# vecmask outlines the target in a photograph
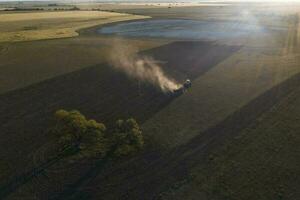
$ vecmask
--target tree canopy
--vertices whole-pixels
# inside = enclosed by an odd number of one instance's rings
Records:
[[[114,135],[114,143],[116,146],[114,153],[115,156],[121,156],[129,154],[135,152],[139,150],[143,147],[144,143],[142,132],[138,124],[135,120],[131,118],[125,121],[123,120],[118,120],[116,123],[116,127]]]
[[[142,132],[137,122],[132,118],[125,120],[118,120],[113,128],[108,131],[105,125],[94,120],[86,119],[86,117],[76,110],[71,111],[61,110],[55,111],[56,124],[52,131],[57,135],[57,138],[62,150],[67,149],[72,149],[87,157],[94,157],[103,158],[109,153],[117,157],[125,156],[136,152],[143,148],[144,142]]]
[[[105,134],[106,128],[104,124],[96,122],[95,120],[87,120],[84,115],[83,115],[78,111],[74,110],[69,112],[64,110],[59,110],[55,113],[55,117],[57,121],[56,125],[55,130],[59,138],[59,142],[62,146],[64,148],[70,147],[74,148],[79,151],[83,154],[90,156],[98,156],[102,157],[105,156],[108,149]]]

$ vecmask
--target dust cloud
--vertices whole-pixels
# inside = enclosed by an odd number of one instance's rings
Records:
[[[109,61],[111,65],[115,68],[124,72],[130,77],[137,79],[140,81],[147,82],[159,88],[163,92],[172,92],[182,86],[175,81],[166,76],[164,72],[160,66],[159,67],[159,62],[155,60],[151,57],[137,54],[137,49],[123,42],[119,41],[114,41],[112,49],[109,56]]]

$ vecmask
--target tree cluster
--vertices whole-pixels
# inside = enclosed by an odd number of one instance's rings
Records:
[[[128,155],[138,151],[143,147],[144,143],[142,132],[138,124],[134,119],[122,120],[118,120],[114,128],[107,129],[105,125],[94,120],[88,119],[78,111],[74,110],[75,111],[58,110],[55,113],[56,124],[52,131],[56,134],[62,152],[67,149],[84,156],[91,157],[103,158],[109,155],[119,157]]]

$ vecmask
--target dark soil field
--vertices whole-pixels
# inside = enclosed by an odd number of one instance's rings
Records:
[[[55,111],[61,108],[70,109],[75,109],[80,108],[81,112],[97,120],[108,124],[118,119],[131,117],[133,116],[141,123],[148,119],[174,98],[172,95],[164,94],[149,85],[143,84],[140,86],[136,80],[129,79],[123,74],[114,70],[107,64],[92,66],[79,71],[57,77],[28,87],[3,94],[0,98],[1,106],[0,114],[2,123],[1,132],[4,136],[1,141],[1,146],[5,150],[5,154],[1,157],[7,157],[8,165],[14,171],[21,175],[24,169],[30,169],[31,165],[30,155],[34,150],[43,147],[51,137],[46,131],[50,124],[52,115]],[[177,42],[153,49],[143,53],[151,55],[156,59],[166,61],[164,68],[169,71],[181,77],[190,77],[193,79],[200,76],[216,64],[232,54],[240,48],[222,45],[222,46],[207,42]],[[180,59],[173,54],[171,49],[176,48],[184,58],[188,58],[190,60]],[[17,153],[21,146],[28,146],[27,149]],[[13,147],[9,144],[12,138],[15,138]],[[14,156],[16,156],[10,164],[9,160]],[[198,51],[204,52],[199,56]],[[183,63],[188,67],[182,67]]]
[[[299,199],[300,169],[299,164],[300,80],[298,32],[298,7],[289,6],[283,7],[252,4],[245,6],[238,4],[229,6],[179,8],[154,8],[118,9],[119,11],[151,16],[160,19],[173,18],[215,21],[221,22],[225,20],[234,22],[238,26],[245,22],[254,23],[268,30],[260,35],[249,35],[242,39],[234,38],[227,41],[221,40],[195,40],[151,38],[121,38],[114,36],[107,36],[96,34],[97,27],[79,31],[80,36],[75,38],[13,43],[0,43],[0,199],[16,200],[27,199],[180,199],[224,200],[283,199],[292,200]],[[145,148],[134,155],[118,159],[90,160],[75,160],[58,157],[49,159],[54,137],[48,130],[55,124],[53,114],[57,109],[78,110],[89,118],[102,122],[111,128],[117,119],[134,117],[141,126],[145,139]],[[108,58],[111,52],[115,38],[122,39],[127,44],[137,47],[138,54],[153,57],[167,75],[182,83],[188,78],[192,80],[192,87],[182,94],[174,95],[160,91],[157,87],[129,76],[113,67]]]
[[[227,154],[227,151],[232,151],[239,150],[230,146],[226,147],[230,141],[236,142],[246,139],[250,136],[245,135],[239,136],[241,132],[250,130],[261,131],[260,125],[271,116],[273,112],[280,112],[282,101],[286,104],[291,104],[292,107],[298,103],[293,100],[299,97],[298,88],[300,81],[300,76],[297,74],[281,84],[271,89],[228,117],[223,121],[195,138],[190,142],[162,155],[155,151],[148,151],[133,159],[112,164],[103,167],[103,163],[98,164],[93,167],[81,178],[73,184],[69,185],[63,192],[53,196],[53,199],[75,199],[90,198],[95,199],[100,198],[111,199],[159,199],[160,197],[173,199],[179,197],[174,196],[174,190],[185,186],[191,183],[198,183],[197,179],[202,177],[195,176],[194,170],[206,170],[205,177],[216,172],[214,168],[211,168],[214,162],[228,162],[231,167],[231,157],[225,161],[217,159]],[[295,185],[299,180],[296,178],[293,183],[286,182],[294,176],[293,171],[288,173],[286,179],[278,183],[283,185],[279,187],[292,199],[298,195]],[[216,198],[220,194],[215,194],[212,188],[206,189],[207,185],[201,183],[198,189],[202,187],[203,192],[201,195],[204,198]],[[297,156],[297,146],[282,146],[277,140],[278,147],[273,142],[264,148],[279,148],[282,150],[286,148]],[[248,165],[247,170],[251,173],[266,173],[267,169],[262,168],[260,172],[256,172],[256,166]],[[260,195],[264,195],[264,190],[257,194],[252,194],[245,188],[244,193],[235,195],[240,195],[247,194],[247,199]],[[291,127],[289,136],[294,138],[294,145],[299,138],[295,132],[291,132],[296,127]],[[291,170],[297,167],[297,163],[288,161]],[[272,158],[268,161],[270,169],[274,168],[270,161],[276,162],[276,158]],[[270,189],[278,186],[273,184],[265,185],[265,189]],[[276,169],[284,170],[285,164],[281,162]],[[222,185],[223,195],[228,195],[226,187]],[[188,195],[199,195],[194,193],[196,188],[192,188]],[[294,115],[290,116],[290,120],[296,119],[298,115],[297,111]],[[270,195],[270,198],[280,196],[280,192]],[[267,142],[273,135],[265,135]],[[229,183],[232,179],[225,179],[225,184]],[[278,107],[275,111],[271,111],[273,107]],[[178,190],[180,195],[187,195],[181,194],[182,190]],[[242,158],[241,164],[246,161]],[[280,177],[280,174],[272,177]],[[44,183],[40,179],[38,183]],[[260,165],[261,160],[256,164]],[[222,166],[219,163],[215,166]],[[276,140],[275,136],[272,140]],[[210,182],[206,184],[214,184]],[[208,194],[213,196],[205,196]],[[131,169],[124,171],[124,169]]]
[[[105,60],[111,39],[104,39],[100,37],[94,37],[89,35],[88,37],[83,37],[67,39],[48,40],[27,42],[11,43],[0,43],[1,74],[0,75],[0,94],[16,89],[25,87],[41,81],[84,68],[90,66],[105,62]],[[160,40],[156,41],[151,40],[143,41],[133,39],[128,41],[134,46],[136,46],[140,49],[145,49],[150,48],[167,43],[167,41]]]
[[[147,54],[158,60],[165,61],[165,70],[168,71],[171,76],[176,78],[177,80],[181,80],[182,82],[188,78],[194,80],[220,62],[239,50],[241,46],[234,46],[222,45],[210,42],[183,41],[181,42],[176,42],[160,47],[154,48],[149,51],[145,52]],[[175,51],[171,51],[174,49]]]
[[[298,185],[299,181],[299,165],[298,158],[300,154],[299,147],[299,101],[300,97],[299,78],[299,74],[270,90],[249,104],[237,113],[237,117],[241,119],[243,113],[247,110],[253,121],[248,121],[236,120],[241,123],[232,127],[223,127],[221,131],[222,141],[223,145],[219,145],[205,155],[206,162],[195,164],[186,179],[168,190],[165,194],[164,199],[181,199],[183,198],[194,199],[200,194],[194,191],[201,191],[210,199],[298,199],[299,195]],[[263,113],[254,112],[261,108]],[[232,115],[227,122],[235,119]],[[196,160],[197,154],[192,155]],[[193,159],[190,163],[196,163]],[[269,101],[271,97],[273,101]]]
[[[196,178],[192,176],[195,175],[201,176],[198,181],[199,187],[207,187],[206,184],[210,186],[209,192],[201,194],[205,198],[209,198],[206,194],[213,195],[209,197],[215,199],[219,194],[214,194],[214,190],[223,191],[224,199],[229,192],[235,193],[234,197],[238,197],[247,199],[258,198],[264,195],[264,191],[260,189],[258,194],[251,194],[250,191],[258,183],[267,190],[277,187],[285,193],[284,195],[290,199],[296,198],[299,194],[296,189],[299,178],[294,177],[296,172],[297,164],[294,160],[299,155],[296,144],[299,139],[295,128],[300,127],[295,124],[291,125],[293,129],[288,129],[288,136],[284,141],[292,140],[293,145],[280,144],[280,138],[276,142],[277,137],[285,138],[275,134],[273,139],[269,142],[272,132],[266,133],[262,137],[267,141],[260,141],[266,145],[260,148],[276,148],[272,151],[281,151],[293,152],[294,158],[287,158],[285,163],[279,163],[275,166],[272,165],[272,161],[277,163],[276,158],[269,157],[266,165],[263,160],[258,160],[254,165],[244,166],[247,169],[241,168],[238,164],[246,163],[243,157],[239,157],[238,162],[233,158],[228,157],[226,161],[213,160],[228,154],[230,151],[238,151],[239,148],[228,145],[228,141],[234,140],[235,144],[239,144],[236,140],[245,140],[251,136],[246,135],[239,136],[241,132],[250,130],[258,132],[264,131],[260,127],[263,122],[257,119],[269,120],[270,116],[273,112],[277,113],[286,108],[282,107],[281,101],[285,99],[285,103],[294,108],[297,104],[299,97],[299,92],[300,76],[298,74],[293,77],[268,91],[234,113],[220,123],[198,136],[188,143],[177,148],[153,161],[153,157],[145,158],[142,163],[130,165],[127,169],[134,169],[131,176],[127,171],[122,177],[122,170],[110,172],[119,175],[118,184],[112,185],[104,186],[110,179],[111,174],[100,175],[96,178],[92,177],[92,181],[88,185],[84,187],[83,193],[88,192],[92,197],[97,198],[105,197],[110,198],[112,194],[121,194],[117,198],[134,199],[159,199],[165,192],[174,198],[182,199],[184,196],[179,197],[174,196],[173,191],[188,184]],[[266,170],[274,170],[275,175],[272,178],[265,174],[264,177],[257,177],[257,181],[246,183],[240,182],[240,184],[246,185],[250,188],[243,188],[243,193],[239,192],[236,188],[242,188],[237,185],[232,188],[228,184],[235,184],[229,176],[219,177],[220,182],[204,183],[208,179],[214,179],[208,175],[219,176],[212,173],[216,173],[215,169],[211,168],[214,163],[211,162],[226,162],[231,175],[235,177],[235,170],[248,171],[255,176],[255,173],[270,173]],[[283,176],[285,179],[275,183],[271,183],[264,179],[275,179]],[[294,114],[288,119],[293,120],[299,118],[299,113],[290,110]],[[276,198],[280,196],[280,191],[277,193],[270,194],[268,198]],[[255,165],[265,165],[264,168],[257,172]],[[199,197],[194,187],[194,191],[190,191],[194,198]],[[214,188],[210,184],[221,184],[221,188]],[[274,111],[270,109],[277,105],[281,106]],[[221,146],[225,152],[216,152]],[[245,157],[251,155],[251,153],[243,152]],[[192,173],[191,169],[198,169],[197,173]],[[238,166],[231,166],[235,160]],[[227,165],[217,163],[221,168]],[[93,185],[101,185],[101,187],[93,188]],[[206,174],[200,171],[205,167]],[[273,154],[267,151],[265,156]],[[243,178],[247,178],[248,174],[243,174]],[[267,113],[267,117],[261,117]],[[278,173],[286,173],[284,176]],[[268,184],[264,186],[261,182]],[[276,173],[276,169],[281,171]],[[208,178],[203,180],[200,178]]]

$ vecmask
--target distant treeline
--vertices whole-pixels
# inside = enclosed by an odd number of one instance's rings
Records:
[[[58,11],[56,10],[63,11],[70,11],[79,10],[81,9],[75,6],[74,7],[70,7],[62,8],[64,7],[51,8],[51,9],[39,7],[35,8],[31,7],[26,8],[22,7],[16,7],[3,9],[2,11],[38,11],[49,10],[53,10]],[[47,5],[50,7],[54,7],[54,5],[52,6]]]
[[[44,10],[44,8],[27,8],[13,7],[15,8],[10,8],[4,9],[1,11],[37,11]]]
[[[48,4],[48,7],[17,7],[7,8],[0,10],[1,11],[77,11],[81,10],[86,11],[99,11],[112,12],[116,12],[121,13],[123,12],[113,10],[97,8],[84,9],[80,9],[80,8],[76,6],[70,7],[66,7],[60,6],[56,4]]]

